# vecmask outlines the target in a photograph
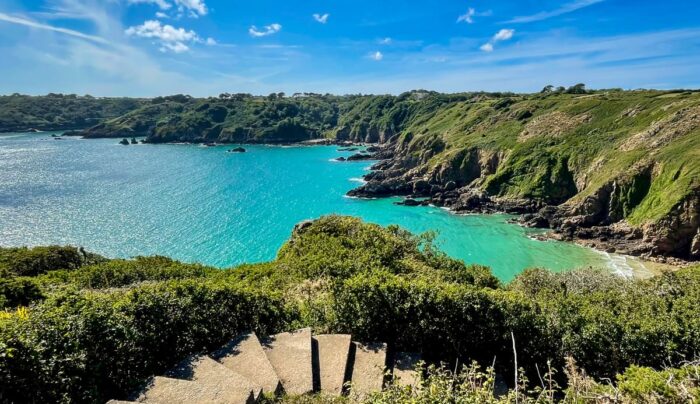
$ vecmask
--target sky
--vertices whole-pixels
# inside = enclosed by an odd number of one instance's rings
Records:
[[[590,88],[700,88],[700,0],[458,0],[43,0],[0,0],[0,93],[44,94],[52,92],[114,96],[146,97],[179,93],[203,96],[242,92],[255,94],[307,92],[342,94],[396,94],[416,88],[445,92],[482,91],[534,92],[549,84],[569,86],[583,81]]]

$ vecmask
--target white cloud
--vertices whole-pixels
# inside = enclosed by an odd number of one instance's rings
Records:
[[[182,53],[188,51],[189,47],[184,43],[189,42],[202,42],[201,38],[194,31],[181,28],[176,28],[167,24],[163,25],[159,20],[147,20],[142,25],[130,27],[124,31],[129,36],[135,36],[145,38],[153,38],[158,40],[161,45],[160,50],[164,52],[168,50],[178,53]]]
[[[383,60],[383,58],[384,56],[382,52],[378,51],[375,52],[370,54],[369,56],[372,60],[379,61]]]
[[[464,14],[459,16],[457,20],[458,24],[460,22],[465,22],[469,24],[470,24],[474,23],[473,18],[476,12],[474,8],[469,8],[467,12],[467,13]]]
[[[544,20],[581,9],[601,2],[605,0],[575,0],[572,2],[568,3],[557,9],[549,11],[543,11],[527,16],[518,16],[506,22],[510,23],[526,23]]]
[[[390,45],[392,42],[393,41],[392,38],[388,37],[386,37],[384,38],[379,40],[378,43],[382,45]]]
[[[491,52],[494,50],[494,46],[496,42],[510,40],[513,36],[516,30],[512,29],[501,29],[495,34],[493,36],[489,41],[481,46],[480,49],[485,52]]]
[[[174,0],[175,5],[177,5],[179,12],[189,11],[191,17],[203,16],[208,13],[208,9],[204,1],[205,0]]]
[[[213,38],[210,37],[206,39],[206,44],[210,46],[217,45],[217,41]]]
[[[514,29],[501,29],[500,31],[495,34],[492,38],[494,42],[508,40],[512,38],[515,31]]]
[[[155,14],[156,18],[165,19],[170,17],[165,13],[161,12],[156,12]]]
[[[482,51],[487,52],[492,52],[494,48],[492,43],[484,43],[480,48]]]
[[[277,23],[273,23],[264,27],[260,30],[254,25],[249,28],[249,34],[254,37],[262,37],[272,35],[278,33],[282,29],[281,25]]]
[[[169,9],[173,6],[165,0],[128,0],[126,1],[130,4],[152,4],[156,5],[162,10],[167,10]]]
[[[313,16],[314,20],[322,24],[326,24],[330,15],[327,13],[320,15],[322,14],[315,13]]]
[[[189,51],[190,48],[188,46],[181,42],[164,42],[160,48],[159,49],[160,51],[165,53],[169,50],[175,53],[183,53]]]
[[[125,31],[127,35],[149,38],[156,38],[166,42],[177,42],[198,40],[197,34],[193,30],[188,31],[183,28],[176,28],[168,24],[164,25],[158,20],[147,20],[142,25],[130,27]]]
[[[73,30],[54,26],[19,17],[15,17],[4,13],[0,13],[0,21],[2,21],[22,25],[33,28],[61,33],[67,35],[100,43],[107,44],[109,42],[103,38]]]

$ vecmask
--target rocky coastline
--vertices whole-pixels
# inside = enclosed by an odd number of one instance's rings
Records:
[[[408,157],[394,140],[372,148],[371,159],[379,160],[365,177],[366,183],[348,192],[348,196],[360,198],[405,197],[399,204],[409,206],[423,206],[428,204],[447,209],[456,214],[477,213],[481,214],[504,213],[518,216],[512,222],[526,227],[550,229],[542,238],[572,242],[606,252],[636,256],[647,260],[681,266],[700,259],[700,234],[697,229],[700,224],[700,190],[695,191],[683,201],[666,217],[654,223],[641,226],[633,226],[614,212],[614,191],[607,187],[577,203],[554,203],[540,199],[514,198],[491,195],[482,188],[484,176],[497,171],[498,156],[476,159],[472,174],[462,166],[459,174],[447,173],[444,167],[438,167],[428,173],[415,159]]]

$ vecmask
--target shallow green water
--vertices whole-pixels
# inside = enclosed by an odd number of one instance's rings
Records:
[[[241,263],[271,260],[298,221],[333,213],[357,216],[382,225],[397,224],[414,232],[438,231],[438,245],[450,255],[470,263],[490,265],[498,277],[506,281],[527,267],[545,267],[555,271],[590,265],[605,267],[624,272],[631,270],[625,257],[611,256],[566,243],[537,241],[528,237],[530,230],[506,223],[504,215],[476,215],[458,216],[435,207],[406,207],[394,205],[392,199],[362,200],[344,197],[346,192],[357,185],[368,166],[368,162],[337,163],[330,160],[346,153],[337,152],[336,147],[286,147],[246,146],[247,153],[226,153],[227,147],[204,147],[192,145],[118,145],[116,140],[53,139],[44,134],[0,134],[0,246],[74,244],[113,257],[160,254],[186,261],[226,267]]]

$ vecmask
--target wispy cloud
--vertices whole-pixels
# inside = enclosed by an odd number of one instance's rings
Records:
[[[96,36],[83,33],[75,30],[63,28],[19,17],[12,16],[4,13],[0,13],[0,21],[26,26],[32,28],[56,32],[75,37],[103,44],[108,44],[109,42],[103,38]]]
[[[566,4],[557,9],[548,11],[543,11],[527,16],[518,16],[506,22],[508,23],[526,23],[544,20],[565,14],[590,6],[603,2],[605,0],[575,0]]]
[[[494,46],[497,42],[504,41],[511,39],[515,33],[515,29],[501,29],[495,34],[493,36],[487,43],[481,45],[480,49],[485,52],[491,52],[494,50]]]
[[[186,30],[183,28],[176,28],[167,24],[163,25],[159,20],[147,20],[141,25],[130,27],[124,31],[129,36],[135,36],[145,38],[150,38],[157,39],[161,46],[159,50],[164,51],[169,50],[179,54],[189,50],[189,46],[186,45],[186,42],[201,42],[200,37],[192,30]],[[214,41],[211,37],[208,39]]]
[[[489,9],[489,11],[482,12],[478,12],[473,8],[468,8],[467,12],[465,14],[461,15],[457,18],[457,23],[464,22],[470,24],[474,23],[474,17],[488,16],[492,15],[492,13]]]
[[[186,13],[192,17],[197,17],[207,15],[209,10],[204,0],[172,0],[172,4],[169,0],[127,0],[127,3],[132,4],[149,4],[156,5],[161,10],[170,10],[174,5],[180,15]]]
[[[282,28],[282,24],[274,23],[263,27],[262,31],[254,25],[249,28],[249,34],[253,37],[262,37],[272,35],[278,33]]]
[[[314,18],[314,20],[322,24],[326,24],[330,15],[328,13],[322,14],[315,13],[312,17]]]
[[[127,0],[127,3],[132,4],[152,4],[157,6],[162,10],[167,10],[171,8],[172,6],[170,3],[165,0]]]
[[[379,40],[378,41],[379,44],[384,45],[388,45],[392,44],[393,41],[391,37],[386,37]]]

